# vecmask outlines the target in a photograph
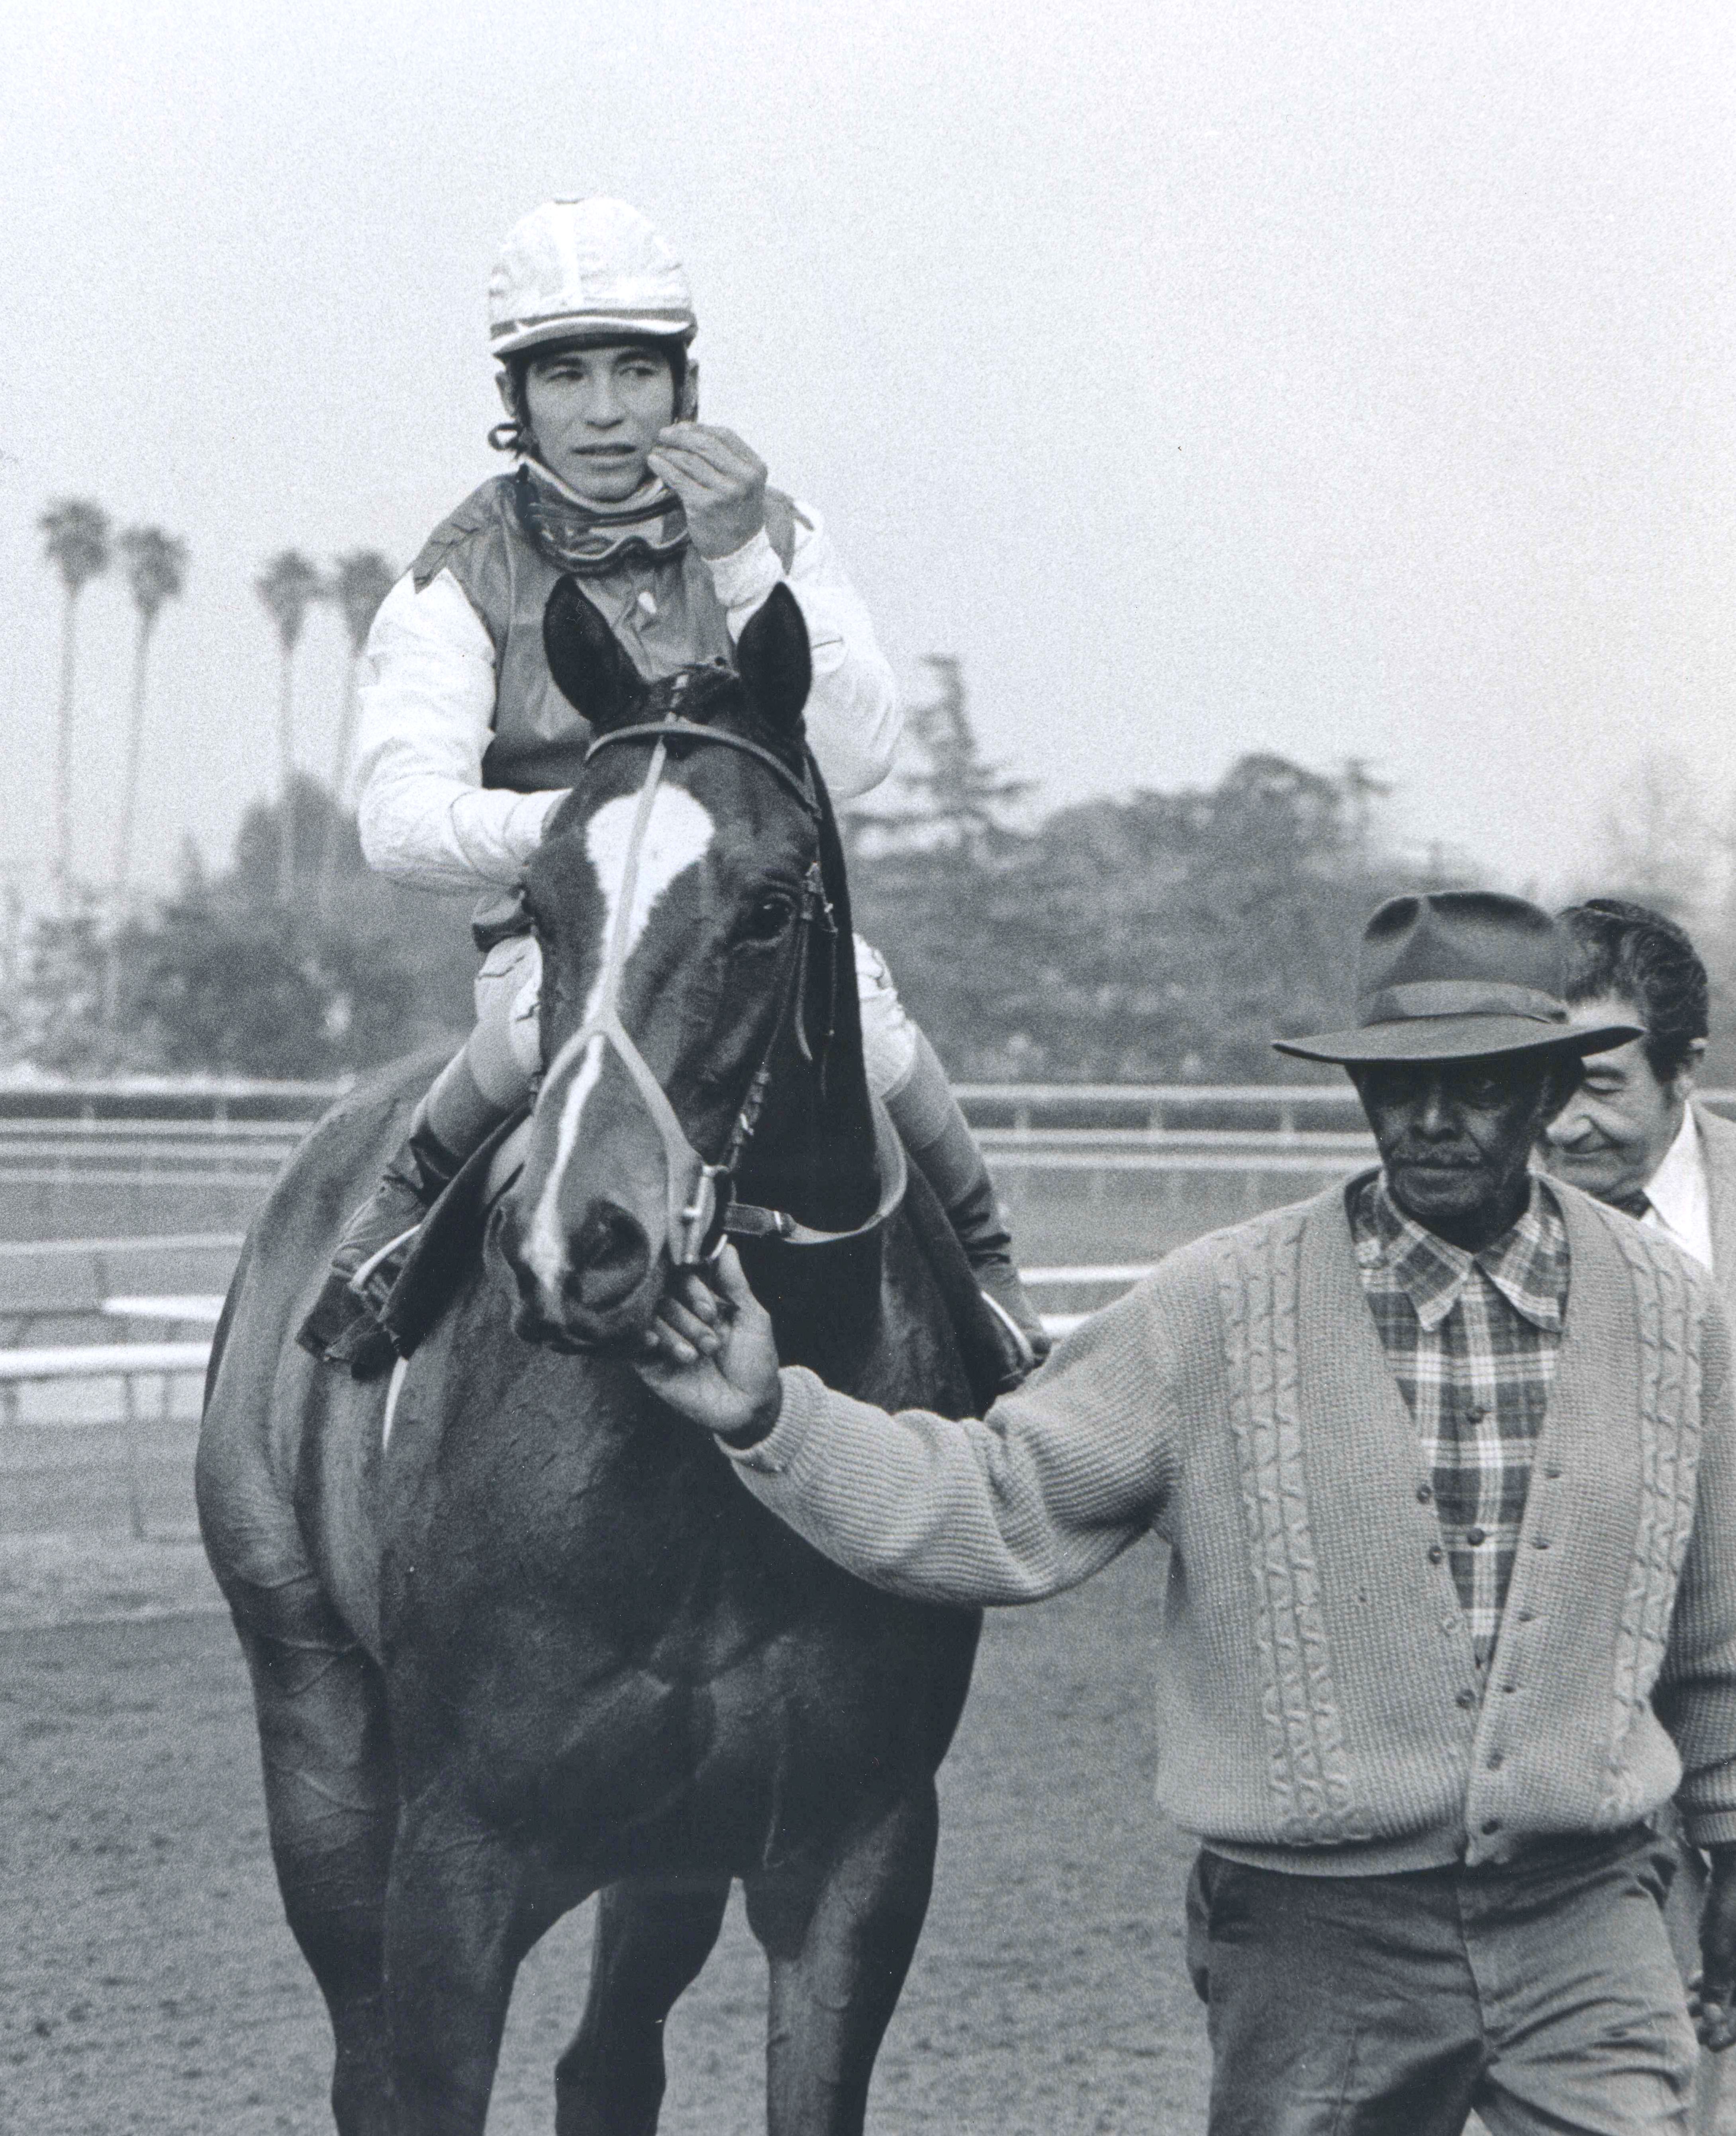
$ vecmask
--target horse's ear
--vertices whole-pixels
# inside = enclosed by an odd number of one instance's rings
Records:
[[[737,647],[737,665],[750,704],[778,729],[793,728],[801,715],[812,683],[812,658],[806,622],[798,604],[786,583],[779,582],[742,631]]]
[[[631,722],[642,714],[647,695],[646,685],[598,609],[583,594],[570,574],[558,580],[546,605],[543,624],[544,646],[550,672],[565,697],[599,731]]]

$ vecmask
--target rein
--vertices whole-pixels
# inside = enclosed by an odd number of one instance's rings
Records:
[[[620,1018],[619,999],[643,842],[673,740],[702,741],[750,755],[773,772],[817,824],[822,820],[822,806],[810,784],[770,751],[743,736],[674,717],[617,728],[593,740],[585,762],[607,747],[632,741],[654,745],[631,828],[619,896],[604,957],[596,1009],[560,1050],[550,1074],[598,1040],[615,1051],[663,1142],[667,1206],[667,1242],[674,1265],[687,1269],[715,1262],[727,1236],[772,1237],[795,1245],[830,1244],[862,1235],[882,1225],[902,1202],[907,1176],[902,1144],[878,1100],[873,1104],[882,1187],[879,1204],[869,1219],[849,1230],[830,1231],[804,1226],[787,1212],[735,1202],[734,1175],[759,1124],[778,1039],[793,1010],[802,1057],[814,1060],[801,1016],[812,928],[817,924],[835,938],[837,928],[817,859],[803,877],[796,940],[779,1011],[720,1160],[710,1164],[694,1148],[661,1085]],[[833,946],[833,1012],[835,1015],[836,949]],[[825,1045],[833,1036],[830,1015]]]

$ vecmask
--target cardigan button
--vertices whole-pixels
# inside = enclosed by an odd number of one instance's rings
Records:
[[[1441,1629],[1443,1634],[1451,1634],[1457,1630],[1459,1621],[1457,1616],[1452,1614],[1447,1614],[1443,1616],[1440,1621]]]
[[[1438,1565],[1443,1561],[1445,1554],[1443,1547],[1438,1544],[1430,1545],[1428,1553],[1428,1561],[1433,1564]]]
[[[1456,1695],[1456,1704],[1462,1710],[1469,1710],[1476,1706],[1478,1702],[1477,1692],[1469,1688],[1462,1688]]]
[[[1549,1539],[1541,1536],[1534,1538],[1534,1546],[1538,1550],[1542,1551],[1546,1550],[1550,1546]]]
[[[1500,1750],[1490,1753],[1486,1764],[1489,1769],[1495,1770],[1501,1769],[1504,1762],[1504,1755]]]
[[[1425,1483],[1418,1487],[1416,1494],[1418,1502],[1427,1505],[1432,1502],[1434,1495],[1431,1486]]]
[[[1481,1828],[1482,1833],[1486,1836],[1491,1836],[1498,1833],[1501,1828],[1501,1819],[1496,1818],[1489,1818],[1483,1821]]]
[[[1486,1539],[1486,1532],[1481,1526],[1473,1526],[1467,1532],[1466,1539],[1468,1545],[1473,1548],[1481,1546]]]

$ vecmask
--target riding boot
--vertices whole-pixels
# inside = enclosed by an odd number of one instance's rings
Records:
[[[462,1052],[445,1069],[414,1112],[408,1137],[387,1164],[370,1199],[353,1213],[340,1236],[323,1288],[297,1336],[303,1347],[327,1362],[349,1366],[356,1376],[368,1377],[390,1360],[394,1348],[381,1316],[422,1223],[440,1193],[502,1117],[502,1109],[479,1090]]]
[[[980,1150],[927,1038],[916,1032],[916,1057],[909,1073],[885,1100],[910,1155],[936,1192],[1004,1339],[1008,1386],[1016,1385],[1048,1356],[1052,1342],[1024,1288],[1013,1255],[1011,1236]]]

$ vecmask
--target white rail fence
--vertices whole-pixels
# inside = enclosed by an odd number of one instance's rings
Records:
[[[1358,1163],[1373,1149],[1348,1085],[960,1085],[958,1094],[996,1168],[1008,1171],[1249,1172],[1317,1172]],[[115,1114],[95,1095],[82,1100],[83,1110],[24,1114],[0,1107],[0,1184],[32,1187],[177,1184],[264,1191],[281,1169],[313,1123],[314,1110],[253,1119],[216,1114],[174,1119]],[[1736,1113],[1736,1090],[1701,1093],[1713,1109]]]
[[[143,1472],[142,1381],[158,1383],[162,1419],[169,1420],[174,1382],[183,1376],[204,1376],[211,1355],[210,1338],[11,1347],[0,1350],[0,1422],[18,1422],[17,1391],[32,1385],[117,1381],[121,1390],[123,1438],[131,1532],[135,1541],[147,1538]],[[103,1301],[99,1310],[109,1318],[132,1323],[216,1324],[224,1300],[216,1294],[117,1294]],[[1149,1272],[1149,1264],[1034,1268],[1026,1272],[1027,1281],[1036,1288],[1094,1286],[1118,1289]],[[1078,1312],[1045,1315],[1050,1332],[1059,1337],[1088,1316]],[[112,1242],[129,1247],[147,1248],[152,1241]]]
[[[1297,1173],[1349,1171],[1373,1149],[1346,1085],[961,1085],[958,1093],[997,1172]],[[214,1325],[222,1302],[216,1292],[145,1288],[172,1256],[205,1258],[195,1278],[219,1274],[210,1259],[232,1265],[242,1235],[227,1231],[0,1243],[0,1424],[18,1423],[24,1387],[72,1382],[119,1384],[133,1533],[144,1535],[142,1388],[157,1382],[162,1419],[171,1416],[176,1382],[206,1371],[209,1338],[30,1345],[36,1325],[88,1315],[129,1327],[203,1328]],[[212,1081],[211,1085],[111,1083],[0,1089],[0,1183],[173,1182],[265,1188],[340,1086]],[[1099,1304],[1148,1272],[1148,1262],[1103,1263],[1033,1267],[1026,1274],[1033,1288],[1103,1292]],[[1700,1094],[1715,1109],[1736,1114],[1736,1090]],[[1044,1316],[1058,1336],[1087,1316],[1073,1310]]]
[[[118,1380],[122,1391],[123,1437],[131,1532],[135,1540],[144,1541],[147,1534],[143,1476],[143,1420],[138,1391],[141,1380],[158,1380],[166,1415],[177,1376],[204,1373],[210,1353],[210,1340],[26,1347],[0,1351],[0,1386],[9,1398],[2,1415],[7,1422],[16,1420],[17,1391],[24,1386],[75,1381]]]

